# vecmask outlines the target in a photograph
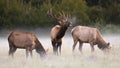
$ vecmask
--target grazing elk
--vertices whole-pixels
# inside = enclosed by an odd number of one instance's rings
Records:
[[[12,55],[12,57],[17,48],[26,49],[26,56],[27,58],[30,52],[31,58],[32,56],[32,50],[35,49],[36,49],[36,52],[40,54],[40,57],[44,57],[46,54],[46,52],[42,45],[39,41],[37,37],[32,33],[28,32],[20,32],[14,31],[13,33],[12,31],[8,37],[9,49],[9,55]]]
[[[61,12],[59,17],[55,17],[57,16],[52,14],[52,9],[50,10],[48,10],[47,15],[53,19],[57,20],[58,21],[60,25],[58,25],[54,26],[51,30],[51,35],[50,33],[52,45],[53,46],[53,50],[54,54],[57,54],[58,56],[58,47],[59,49],[59,54],[61,54],[61,49],[62,39],[65,34],[66,31],[71,24],[71,23],[68,19],[71,17],[67,14],[66,16],[63,11],[62,14]]]
[[[110,48],[109,43],[107,43],[104,41],[100,32],[97,28],[95,28],[84,26],[77,26],[73,28],[72,31],[71,31],[74,43],[73,46],[73,53],[75,48],[75,47],[78,41],[79,41],[79,49],[81,53],[82,51],[83,42],[84,43],[90,43],[92,53],[94,50],[94,45],[96,45],[97,44],[99,49],[104,50],[108,49],[107,50]]]

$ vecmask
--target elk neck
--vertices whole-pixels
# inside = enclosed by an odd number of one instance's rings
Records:
[[[106,48],[107,46],[107,44],[104,40],[100,32],[97,30],[97,36],[98,34],[97,39],[97,43],[99,48],[102,49]]]
[[[68,27],[64,26],[61,26],[60,31],[58,33],[56,38],[58,39],[62,38],[65,34],[66,31]]]
[[[44,48],[37,38],[36,39],[35,43],[36,41],[36,50],[38,53],[42,53],[41,52],[46,54],[46,52]]]
[[[99,39],[98,42],[98,47],[101,49],[103,49],[107,47],[107,43],[102,39]]]

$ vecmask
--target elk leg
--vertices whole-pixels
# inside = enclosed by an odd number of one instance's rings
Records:
[[[59,52],[61,56],[61,44],[59,47]]]
[[[31,46],[35,46],[33,45],[30,46],[32,47],[29,47],[29,51],[32,59],[33,56],[33,52],[32,54],[33,47]]]
[[[12,53],[12,57],[15,52],[17,48],[14,47]]]
[[[75,42],[74,40],[73,49],[72,51],[74,52],[75,47],[78,41],[76,40]]]
[[[52,41],[53,50],[54,54],[56,54],[57,48],[56,42],[54,41]]]
[[[33,57],[33,54],[31,49],[30,52],[31,57]]]
[[[9,50],[9,57],[12,53],[12,47],[10,47]]]
[[[61,46],[62,42],[60,42],[58,44],[59,48],[59,52],[61,56]]]
[[[58,46],[54,46],[53,49],[54,54],[56,55],[58,52]]]
[[[16,48],[14,47],[10,47],[9,54],[10,56],[11,54],[13,58],[14,57],[13,53],[14,54],[16,50]]]
[[[80,43],[80,40],[79,43],[79,50],[82,54],[82,49],[83,43]]]
[[[12,54],[13,46],[10,42],[9,45],[9,56]]]
[[[29,52],[29,48],[26,48],[26,58],[28,58]]]
[[[92,43],[90,43],[91,48],[91,52],[94,52],[94,44]]]
[[[59,47],[57,43],[56,49],[56,53],[58,56],[58,47]]]

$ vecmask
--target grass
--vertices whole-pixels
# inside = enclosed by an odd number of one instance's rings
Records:
[[[50,41],[50,39],[48,38],[39,38],[39,39],[45,48],[45,49],[49,48],[49,51],[47,53],[47,57],[45,59],[41,59],[39,55],[34,51],[33,52],[33,58],[30,57],[26,58],[25,51],[26,50],[18,49],[17,50],[14,55],[14,58],[13,58],[9,56],[8,55],[8,48],[9,50],[8,46],[7,37],[3,38],[1,36],[0,42],[1,40],[0,47],[0,68],[120,68],[120,45],[119,40],[120,40],[119,38],[120,36],[114,35],[103,35],[104,39],[108,42],[108,41],[113,45],[112,48],[108,54],[104,54],[101,50],[96,47],[98,46],[95,46],[95,51],[96,52],[92,53],[91,52],[90,46],[86,44],[85,46],[83,43],[83,54],[80,53],[78,49],[78,45],[77,45],[74,53],[72,53],[72,47],[73,41],[71,35],[70,37],[66,36],[65,37],[63,40],[64,41],[62,45],[62,52],[61,56],[57,56],[53,55],[52,48]]]
[[[103,52],[96,48],[95,52],[93,53],[90,52],[89,49],[85,49],[83,52],[83,54],[80,54],[78,50],[76,49],[75,53],[73,54],[70,49],[62,48],[65,50],[62,50],[62,55],[60,56],[56,56],[52,54],[52,49],[49,50],[48,55],[45,59],[40,59],[39,55],[35,52],[34,51],[34,55],[33,58],[27,58],[26,59],[24,50],[20,50],[16,51],[14,58],[12,58],[7,55],[7,51],[0,51],[1,56],[0,57],[0,68],[119,68],[120,66],[120,57],[119,59],[120,55],[120,47],[118,46],[114,46],[110,52],[109,54],[104,54]]]

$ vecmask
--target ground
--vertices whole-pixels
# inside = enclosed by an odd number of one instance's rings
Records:
[[[93,53],[91,53],[91,50],[89,44],[83,44],[83,54],[80,53],[78,49],[78,43],[77,45],[74,53],[72,53],[72,50],[73,40],[70,34],[68,33],[66,33],[65,37],[63,39],[62,49],[62,53],[61,56],[57,56],[53,55],[52,47],[50,39],[49,34],[45,34],[46,36],[42,35],[44,36],[39,35],[39,33],[35,32],[35,33],[40,41],[44,47],[45,49],[49,49],[47,53],[47,57],[43,59],[40,58],[38,54],[34,51],[33,52],[33,58],[30,57],[26,58],[25,54],[25,50],[23,49],[17,49],[17,50],[14,55],[14,58],[8,56],[9,47],[8,46],[7,36],[9,35],[9,32],[5,32],[7,33],[3,36],[1,34],[0,39],[0,68],[120,68],[120,63],[120,34],[111,34],[103,35],[104,40],[111,43],[112,47],[112,48],[108,54],[103,53],[102,51],[95,46],[95,52]],[[2,34],[4,34],[3,32]]]

